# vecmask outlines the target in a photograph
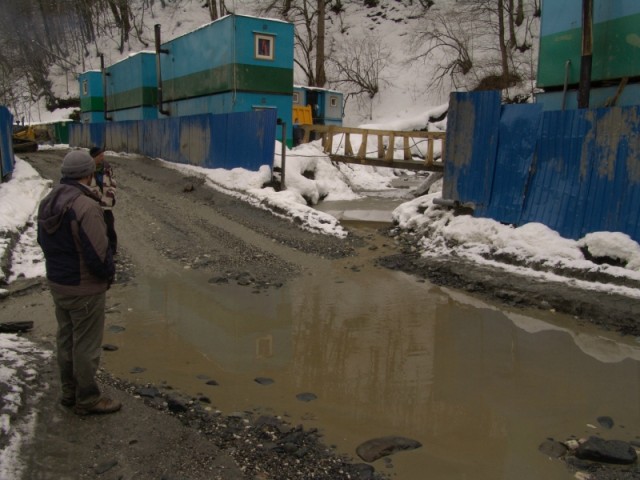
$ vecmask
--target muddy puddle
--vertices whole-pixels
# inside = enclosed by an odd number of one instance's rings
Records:
[[[453,290],[442,289],[405,274],[372,267],[363,258],[321,263],[283,287],[258,290],[233,284],[212,284],[195,270],[160,276],[137,276],[135,294],[111,293],[109,306],[120,313],[116,324],[108,314],[105,341],[120,348],[103,354],[104,366],[117,375],[139,383],[167,384],[188,394],[209,397],[212,408],[227,414],[250,409],[286,417],[291,423],[320,428],[328,444],[357,459],[355,447],[376,436],[400,435],[420,441],[423,447],[374,462],[377,469],[399,479],[573,479],[565,466],[538,453],[538,445],[550,436],[556,439],[597,434],[609,439],[633,440],[640,434],[640,344],[633,338],[626,339],[577,326],[573,320],[552,312],[508,311]],[[365,248],[363,255],[379,255],[386,247],[380,238]],[[603,414],[613,417],[615,424],[611,430],[602,430],[595,419]],[[302,401],[296,397],[303,393],[314,393],[316,400]],[[266,386],[254,381],[258,376],[274,380]]]

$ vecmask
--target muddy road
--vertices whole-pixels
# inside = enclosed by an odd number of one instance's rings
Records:
[[[396,232],[356,225],[346,239],[311,234],[268,212],[208,188],[200,177],[184,175],[144,157],[108,156],[119,184],[115,215],[119,241],[116,281],[106,298],[108,309],[105,342],[118,350],[103,353],[104,387],[126,403],[122,412],[113,416],[80,420],[56,406],[56,371],[49,365],[45,377],[54,386],[44,394],[43,415],[29,461],[31,478],[97,478],[137,478],[257,478],[421,478],[428,465],[437,478],[463,478],[467,469],[479,478],[513,478],[520,462],[541,469],[527,478],[570,478],[564,468],[540,461],[536,446],[548,436],[577,434],[575,424],[604,413],[626,421],[631,428],[639,415],[636,410],[638,354],[633,337],[640,335],[637,319],[640,302],[622,297],[586,292],[567,283],[542,284],[447,259],[425,262],[414,253],[415,240]],[[2,315],[37,320],[31,337],[52,346],[55,327],[50,297],[40,282],[16,282],[12,296],[0,305]],[[357,444],[387,429],[427,442],[418,460],[405,453],[394,462],[380,460],[372,466],[338,452],[354,452]],[[57,182],[64,151],[47,150],[21,156],[44,177]],[[315,410],[307,402],[282,400],[300,393],[305,378],[325,402]],[[278,375],[277,388],[256,393],[254,380],[262,371],[265,383]],[[167,423],[141,407],[143,402],[173,413]],[[561,403],[571,404],[574,391],[590,398],[566,413]],[[334,432],[328,439],[320,435],[323,425],[315,416],[331,420]],[[530,412],[527,420],[517,413],[523,406],[546,413],[544,422]],[[550,378],[557,365],[582,365],[580,372],[567,371]],[[216,326],[204,326],[207,316],[221,317]],[[602,382],[610,382],[611,398],[602,394]],[[246,336],[253,350],[237,351]],[[514,392],[524,387],[530,398],[521,399]],[[627,334],[624,346],[616,345],[619,332]],[[292,350],[277,350],[283,344]]]

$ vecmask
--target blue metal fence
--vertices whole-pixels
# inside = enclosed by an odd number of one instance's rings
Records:
[[[107,149],[119,152],[137,153],[177,163],[189,164],[209,168],[221,168],[230,169],[239,167],[256,171],[263,165],[272,166],[275,150],[276,110],[262,110],[260,111],[223,114],[207,114],[159,119],[134,121],[110,122],[95,124],[75,124],[70,126],[70,145],[77,147],[103,146]]]
[[[559,232],[564,237],[577,239],[593,231],[622,231],[640,242],[640,106],[544,112],[540,104],[501,106],[498,92],[452,93],[450,104],[443,197],[465,204],[470,202],[474,207],[474,215],[491,218],[504,223],[519,225],[531,222],[540,222]]]
[[[2,180],[13,172],[15,162],[14,157],[12,138],[13,134],[13,116],[6,107],[0,105],[0,181]]]

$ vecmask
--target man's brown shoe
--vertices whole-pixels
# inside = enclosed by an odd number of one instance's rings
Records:
[[[87,408],[76,405],[74,409],[74,413],[81,416],[96,414],[107,414],[116,412],[120,410],[122,406],[120,402],[116,400],[112,399],[108,397],[102,397],[94,406]]]

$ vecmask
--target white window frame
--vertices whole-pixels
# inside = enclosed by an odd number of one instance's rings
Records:
[[[259,34],[255,33],[254,36],[254,53],[256,59],[265,60],[274,60],[275,40],[275,36],[271,35]],[[265,42],[264,41],[268,42],[269,49],[268,54],[260,51],[261,42]]]

